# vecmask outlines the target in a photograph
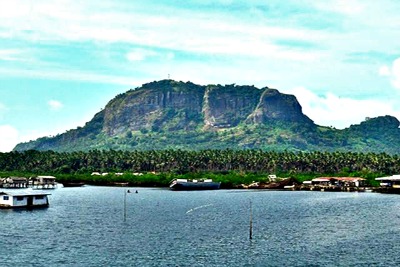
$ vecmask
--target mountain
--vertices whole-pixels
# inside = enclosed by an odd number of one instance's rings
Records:
[[[370,119],[342,130],[317,125],[302,112],[302,108],[295,96],[281,93],[278,90],[266,87],[260,89],[253,86],[223,85],[209,85],[205,86],[171,80],[162,80],[145,84],[138,88],[130,90],[115,97],[83,127],[79,127],[53,137],[45,137],[25,143],[18,144],[14,150],[21,151],[33,149],[38,150],[71,151],[100,149],[129,150],[174,149],[257,149],[283,151],[345,151],[399,154],[400,132],[398,119],[391,116],[384,116]]]

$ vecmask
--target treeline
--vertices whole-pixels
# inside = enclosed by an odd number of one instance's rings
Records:
[[[380,175],[390,175],[400,173],[400,159],[398,155],[367,153],[337,152],[275,152],[259,150],[205,150],[197,151],[175,150],[129,151],[103,150],[94,150],[86,152],[61,152],[47,151],[41,152],[33,150],[21,152],[0,153],[0,172],[16,172],[38,174],[87,174],[93,172],[142,172],[171,173],[178,174],[207,172],[212,173],[230,172],[247,173],[283,174],[295,177],[306,174],[347,175],[369,176]]]

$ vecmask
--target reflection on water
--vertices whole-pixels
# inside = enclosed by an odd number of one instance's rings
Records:
[[[370,193],[355,193],[331,192],[224,190],[210,191],[178,192],[161,189],[139,188],[139,194],[126,194],[126,221],[124,221],[124,199],[127,188],[98,187],[87,186],[79,188],[59,188],[51,191],[49,208],[31,211],[21,210],[0,210],[0,223],[2,227],[0,234],[0,259],[3,266],[372,266],[397,266],[400,262],[397,256],[399,247],[398,236],[400,229],[400,195],[389,195]],[[249,204],[251,200],[253,211],[253,239],[249,241]]]

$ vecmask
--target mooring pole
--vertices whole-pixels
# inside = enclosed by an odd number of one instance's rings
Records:
[[[252,212],[252,202],[250,199],[250,217],[249,232],[249,237],[250,241],[252,239],[252,235],[253,229],[252,230],[253,225]]]
[[[132,193],[131,192],[128,188],[128,190],[124,190],[124,223],[126,220],[127,211],[126,208],[126,198],[128,193]]]
[[[126,198],[127,192],[128,191],[124,190],[124,223],[126,220]]]

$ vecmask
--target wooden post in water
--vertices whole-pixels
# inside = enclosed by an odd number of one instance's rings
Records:
[[[127,214],[126,209],[126,199],[127,193],[131,193],[130,192],[129,188],[128,190],[124,190],[124,223],[126,220],[126,212]]]
[[[124,192],[124,223],[126,220],[126,194],[127,194],[125,189]]]
[[[252,202],[250,199],[250,217],[249,232],[249,239],[252,240],[252,236],[253,228],[252,230],[253,225],[252,212]]]

